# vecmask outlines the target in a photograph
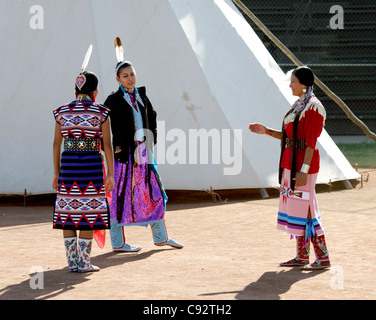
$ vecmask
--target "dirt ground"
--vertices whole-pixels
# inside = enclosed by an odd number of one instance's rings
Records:
[[[108,230],[105,247],[101,250],[95,243],[92,254],[92,263],[102,268],[99,272],[86,274],[70,273],[67,268],[61,230],[52,230],[52,206],[0,206],[0,300],[12,299],[95,300],[109,299],[146,300],[189,300],[212,301],[265,299],[270,300],[372,300],[376,298],[376,276],[375,272],[376,258],[375,242],[376,228],[376,171],[371,171],[367,182],[356,182],[352,190],[335,187],[330,192],[327,185],[317,195],[326,236],[332,267],[323,271],[302,271],[296,268],[279,267],[278,262],[295,257],[295,240],[291,240],[287,234],[276,230],[276,221],[278,198],[274,196],[267,199],[232,199],[231,194],[226,195],[227,201],[170,201],[166,215],[166,224],[169,235],[186,246],[182,250],[154,246],[150,228],[136,227],[126,227],[127,242],[144,247],[139,253],[112,253]],[[314,261],[314,253],[311,247],[311,260]]]

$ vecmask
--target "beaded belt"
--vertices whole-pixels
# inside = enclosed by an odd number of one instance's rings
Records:
[[[306,148],[305,139],[297,139],[296,144],[296,148],[303,149],[305,149]],[[285,145],[286,148],[291,148],[292,146],[292,139],[288,138],[286,138],[285,141],[286,144]]]
[[[99,146],[100,148],[100,144],[99,139],[82,139],[70,138],[68,139],[64,139],[64,151],[75,151],[73,152],[81,151],[85,151],[85,152],[89,151],[94,151],[98,152],[100,151]]]

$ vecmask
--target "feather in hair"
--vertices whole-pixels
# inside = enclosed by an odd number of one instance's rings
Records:
[[[86,68],[89,62],[92,51],[92,45],[91,43],[88,49],[82,65],[81,72],[85,71]]]
[[[119,37],[116,37],[114,42],[115,46],[116,57],[118,62],[124,61],[124,50],[122,44],[122,43]]]

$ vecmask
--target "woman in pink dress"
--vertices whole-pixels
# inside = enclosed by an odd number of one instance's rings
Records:
[[[323,106],[313,93],[314,75],[310,68],[304,66],[292,70],[290,87],[293,95],[299,97],[284,117],[281,131],[268,128],[262,124],[252,123],[248,126],[251,132],[267,135],[281,140],[280,172],[279,177],[281,188],[277,225],[277,229],[288,233],[296,238],[297,253],[295,258],[280,263],[281,266],[299,266],[303,269],[308,270],[321,269],[330,267],[330,262],[325,240],[324,231],[320,215],[315,191],[315,187],[320,164],[320,158],[319,151],[316,146],[317,140],[321,133],[325,122],[326,113]],[[313,263],[309,263],[310,240],[311,241],[317,258]]]

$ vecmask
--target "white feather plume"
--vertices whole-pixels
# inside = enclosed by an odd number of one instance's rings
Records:
[[[122,43],[119,37],[116,37],[115,40],[115,49],[116,57],[118,62],[124,61],[124,50],[122,44]]]
[[[86,68],[89,62],[92,51],[92,45],[91,43],[88,49],[82,65],[81,72],[85,71]]]

